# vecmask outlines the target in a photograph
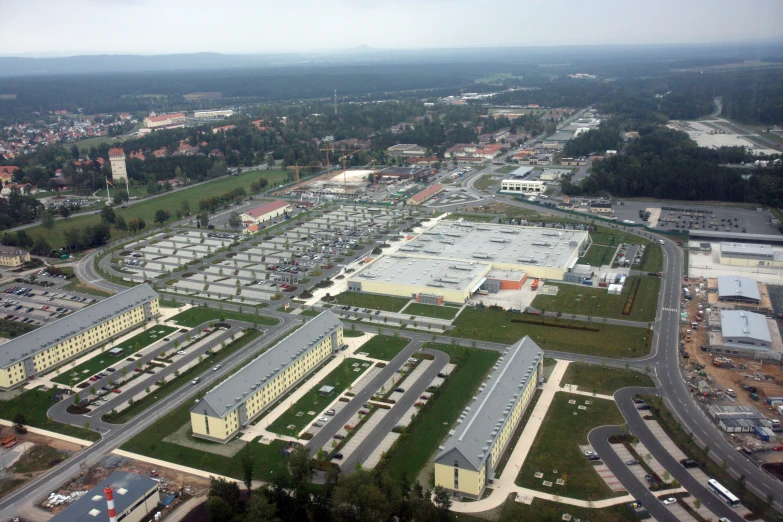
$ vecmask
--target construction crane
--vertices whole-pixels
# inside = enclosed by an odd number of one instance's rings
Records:
[[[300,187],[300,175],[299,173],[300,169],[318,169],[322,167],[320,165],[306,166],[302,166],[300,167],[297,163],[293,166],[287,166],[286,169],[289,170],[294,170],[297,191]]]
[[[346,183],[347,185],[346,174],[347,170],[346,161],[352,158],[353,154],[357,153],[362,151],[364,149],[358,149],[353,151],[344,153],[338,161],[341,161],[343,164],[343,183],[344,197],[347,193],[347,188]]]

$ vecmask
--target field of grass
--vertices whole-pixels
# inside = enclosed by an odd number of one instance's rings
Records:
[[[551,318],[543,319],[539,317],[483,308],[467,307],[454,322],[457,337],[511,344],[528,334],[541,348],[568,352],[617,358],[641,357],[650,353],[651,335],[647,329],[634,327],[603,324],[599,319],[590,323]],[[600,330],[596,332],[556,327],[552,325],[588,326]],[[544,321],[546,325],[520,323],[512,322],[513,319]]]
[[[104,143],[114,144],[122,142],[114,137],[108,136],[99,136],[97,137],[89,138],[75,142],[81,152],[89,152],[91,147],[97,147]]]
[[[402,313],[412,315],[450,320],[454,318],[459,310],[459,308],[444,306],[438,306],[419,303],[411,303],[406,307]]]
[[[409,344],[410,340],[406,338],[383,335],[376,335],[367,342],[356,350],[357,352],[367,353],[368,357],[390,361],[403,349]]]
[[[499,185],[502,177],[498,175],[494,174],[482,175],[479,179],[474,181],[474,187],[478,190],[485,190],[493,186]]]
[[[13,338],[35,330],[38,326],[5,319],[0,319],[0,337],[7,338]]]
[[[101,297],[109,297],[113,295],[112,293],[104,291],[90,285],[79,282],[78,280],[73,279],[69,282],[60,288],[60,290],[73,292]]]
[[[648,243],[647,251],[645,254],[640,270],[644,272],[658,272],[662,271],[663,261],[662,249],[660,245],[656,243]]]
[[[568,284],[546,283],[559,287],[558,294],[554,296],[538,294],[530,305],[535,309],[550,312],[562,312],[566,318],[568,314],[598,317],[605,317],[637,321],[654,321],[660,284],[660,278],[651,276],[630,276],[626,282],[621,295],[609,295],[605,288],[590,287]],[[631,288],[632,279],[641,277],[641,281],[631,313],[627,315],[621,315]]]
[[[612,257],[616,249],[616,247],[598,245],[593,243],[588,249],[584,256],[579,258],[578,263],[597,267],[598,266],[608,265],[612,261]]]
[[[22,455],[13,466],[13,471],[17,473],[26,473],[47,470],[53,467],[67,457],[67,453],[59,451],[52,447],[40,444],[36,444],[31,448],[26,451]]]
[[[125,357],[142,349],[162,339],[167,335],[173,332],[177,329],[163,325],[154,325],[122,343],[112,346],[109,342],[100,350],[107,350],[114,347],[124,348],[124,356],[116,357],[111,357],[107,353],[95,354],[92,358],[52,379],[53,382],[71,386],[77,384],[102,370],[119,362]]]
[[[238,479],[242,478],[241,451],[231,458],[163,441],[163,439],[190,421],[189,409],[193,402],[187,401],[182,406],[162,418],[150,427],[120,447],[125,450],[219,474]],[[268,445],[259,443],[257,439],[246,444],[246,451],[249,451],[253,459],[254,478],[268,481],[284,462],[281,451],[286,445],[285,441],[274,441]]]
[[[409,428],[409,432],[400,437],[388,453],[388,460],[378,464],[393,477],[401,477],[405,475],[412,483],[438,450],[438,446],[446,439],[450,430],[465,406],[472,398],[487,373],[498,359],[500,353],[489,351],[436,343],[435,348],[449,354],[450,362],[458,364],[456,368],[417,416]]]
[[[406,298],[369,294],[354,292],[344,292],[335,296],[337,305],[348,305],[352,307],[357,307],[361,309],[367,308],[375,310],[380,310],[392,312],[398,312],[411,300]]]
[[[651,387],[655,384],[649,376],[635,371],[572,362],[568,367],[561,382],[565,384],[578,385],[579,390],[598,394],[611,395],[617,390],[625,387],[634,386]]]
[[[298,433],[313,421],[319,413],[343,391],[365,372],[372,367],[373,363],[366,367],[361,365],[368,363],[359,359],[348,358],[339,364],[332,372],[319,382],[314,385],[305,395],[294,404],[290,405],[289,409],[268,426],[268,431],[296,437]],[[324,397],[319,394],[319,389],[323,386],[331,386],[335,387],[334,394],[328,397]],[[360,371],[355,372],[352,364],[359,364]],[[288,429],[289,424],[296,427],[292,429]],[[313,415],[308,414],[309,411],[315,411]],[[300,411],[302,415],[297,416]]]
[[[639,520],[630,513],[623,504],[601,509],[591,509],[557,503],[552,501],[535,498],[530,505],[509,500],[504,503],[497,522],[538,521],[560,521],[565,513],[572,516],[571,520],[585,520],[607,522],[632,522]],[[485,520],[480,518],[473,518],[476,522]],[[463,520],[464,515],[460,514],[459,520]]]
[[[175,191],[153,199],[145,199],[129,206],[125,209],[115,209],[115,214],[123,216],[126,222],[133,218],[143,218],[150,229],[155,226],[154,215],[157,209],[167,209],[172,213],[180,206],[182,201],[187,200],[191,204],[191,208],[197,208],[199,200],[229,191],[235,188],[242,187],[247,190],[252,182],[261,178],[267,178],[270,186],[283,180],[287,175],[285,171],[253,171],[203,184],[198,186]],[[94,225],[100,223],[100,217],[94,213],[57,221],[54,229],[49,233],[39,225],[26,229],[33,238],[43,236],[52,248],[59,248],[65,245],[63,231],[72,227],[81,228],[88,225]],[[112,229],[112,238],[118,238],[126,237],[128,233]]]
[[[623,424],[623,418],[614,402],[560,392],[556,394],[516,481],[516,485],[563,496],[588,500],[607,498],[616,496],[596,472],[592,463],[586,459],[579,448],[579,444],[587,444],[587,435],[592,428],[604,425]],[[561,478],[565,480],[565,486],[543,487],[542,481],[547,480],[553,482]],[[586,399],[593,402],[584,410],[576,409],[580,405],[584,405]],[[544,478],[534,478],[535,472],[543,472]],[[577,403],[569,404],[569,399],[574,399]],[[553,474],[553,470],[558,470],[557,475]]]
[[[261,332],[257,330],[245,330],[244,334],[239,338],[231,342],[207,358],[181,373],[178,377],[167,382],[155,390],[154,394],[148,395],[122,410],[115,415],[107,414],[102,417],[104,421],[112,423],[121,424],[126,422],[153,405],[159,400],[169,395],[184,385],[189,383],[192,376],[201,374],[211,366],[218,363],[260,336]],[[255,353],[250,358],[256,358],[260,353]]]
[[[223,311],[210,308],[198,307],[193,307],[172,317],[171,320],[182,326],[189,327],[195,327],[207,321],[218,321],[222,318],[243,321],[253,324],[257,324],[271,326],[278,324],[278,320],[274,318],[266,316],[232,311]]]
[[[100,435],[90,430],[53,421],[48,418],[46,412],[56,403],[53,399],[54,390],[45,391],[38,388],[26,391],[10,400],[4,402],[0,401],[0,413],[5,420],[12,421],[16,413],[20,412],[24,414],[27,426],[43,429],[86,440],[95,441],[100,439]],[[66,401],[71,400],[70,397],[65,397]]]

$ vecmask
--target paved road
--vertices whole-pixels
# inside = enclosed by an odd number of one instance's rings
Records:
[[[392,408],[351,454],[340,466],[343,472],[354,469],[357,463],[364,462],[392,429],[397,425],[405,413],[418,401],[429,385],[445,367],[449,360],[448,354],[437,350],[429,350],[435,357],[428,368],[423,372],[415,382],[403,381],[402,386],[406,391]],[[414,344],[417,349],[421,348],[421,341]]]

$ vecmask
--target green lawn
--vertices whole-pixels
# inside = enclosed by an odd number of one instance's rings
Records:
[[[591,323],[558,319],[511,313],[492,309],[467,307],[454,322],[457,337],[468,338],[507,344],[515,342],[526,335],[530,336],[541,348],[590,355],[595,355],[618,358],[639,357],[646,355],[650,352],[651,340],[650,332],[644,328],[604,324],[599,320],[595,320]],[[589,331],[556,327],[553,325],[570,325],[578,327],[588,326],[600,331]],[[546,325],[520,323],[511,322],[515,319],[522,320],[544,321]]]
[[[417,303],[411,303],[406,307],[402,313],[413,315],[450,320],[454,318],[459,310],[458,308],[447,306],[440,306]]]
[[[568,367],[560,383],[578,385],[579,390],[594,393],[612,395],[616,390],[631,386],[653,387],[654,383],[649,376],[632,370],[613,368],[572,362]]]
[[[448,354],[451,362],[458,365],[438,391],[432,394],[430,399],[409,427],[409,432],[404,436],[399,438],[387,454],[387,460],[381,461],[376,469],[381,468],[387,470],[392,477],[401,477],[405,475],[410,482],[414,481],[425,465],[431,466],[430,461],[438,451],[438,446],[445,440],[461,412],[470,401],[486,375],[495,363],[500,354],[496,352],[442,344],[436,344],[435,348]]]
[[[352,307],[357,307],[361,309],[367,308],[392,312],[398,312],[411,300],[406,298],[369,294],[354,292],[344,292],[335,296],[337,304],[344,305],[348,305]]]
[[[87,440],[94,441],[101,439],[99,434],[81,427],[77,427],[53,421],[48,418],[46,412],[56,403],[53,399],[54,390],[45,391],[38,388],[26,391],[10,400],[4,402],[0,401],[0,411],[4,419],[12,421],[17,412],[21,412],[25,417],[26,425]],[[69,395],[63,400],[72,401]]]
[[[150,427],[120,447],[125,450],[222,475],[242,479],[241,452],[230,458],[164,441],[163,439],[190,421],[189,409],[192,404],[190,400],[162,418]],[[268,445],[262,444],[256,439],[246,445],[253,458],[254,479],[268,480],[284,461],[281,450],[287,444],[283,441],[274,441]]]
[[[155,226],[154,216],[157,209],[168,209],[172,215],[185,199],[190,202],[191,209],[198,208],[198,202],[202,199],[227,192],[235,188],[242,187],[248,190],[251,183],[256,180],[262,178],[269,180],[270,186],[284,179],[288,174],[284,171],[253,171],[217,180],[194,187],[172,192],[154,199],[146,199],[130,205],[125,209],[115,208],[115,213],[124,217],[126,222],[133,218],[143,218],[150,229]],[[94,225],[100,223],[100,217],[94,213],[57,221],[54,229],[49,233],[39,225],[26,229],[28,234],[34,237],[43,236],[52,248],[59,248],[65,245],[63,231],[72,227],[81,228],[88,225]],[[112,235],[113,239],[125,237],[128,233],[112,229]]]
[[[482,175],[479,179],[474,181],[474,187],[478,190],[485,190],[491,187],[499,185],[501,181],[502,176],[495,174]]]
[[[226,358],[260,336],[261,331],[248,329],[240,338],[230,342],[224,347],[187,370],[181,373],[178,377],[168,381],[162,386],[156,389],[152,395],[148,395],[114,415],[110,413],[103,416],[103,420],[110,423],[123,424],[153,405],[159,400],[169,395],[191,381],[191,376],[198,375]],[[260,353],[253,353],[248,361],[257,357]]]
[[[660,245],[656,243],[648,243],[648,246],[640,270],[647,272],[658,272],[662,271],[663,263],[662,249]]]
[[[390,361],[403,349],[409,344],[410,340],[406,338],[383,335],[377,335],[358,348],[355,352],[367,353],[368,357]]]
[[[653,321],[655,317],[660,283],[660,278],[651,276],[630,276],[626,282],[621,295],[609,295],[607,289],[568,284],[546,283],[559,288],[557,296],[553,296],[541,294],[537,295],[531,304],[533,308],[550,312],[562,312],[566,318],[568,314],[598,317],[605,317],[637,321]],[[621,315],[631,288],[631,282],[636,278],[642,278],[630,315]]]
[[[296,437],[298,433],[313,421],[319,413],[343,391],[366,371],[372,367],[373,363],[366,367],[360,365],[368,363],[358,359],[348,358],[342,362],[330,373],[294,404],[290,405],[289,409],[268,426],[268,431]],[[335,387],[334,394],[328,397],[324,397],[319,394],[319,389],[323,386],[331,386]],[[360,371],[355,372],[352,364],[359,364]],[[294,429],[289,429],[288,425],[295,425]],[[308,414],[309,410],[315,412],[313,415]],[[296,416],[301,411],[302,415]]]
[[[616,247],[598,245],[593,243],[588,249],[584,256],[579,258],[578,263],[583,264],[587,264],[591,266],[597,267],[609,264],[612,260],[613,255],[616,249]]]
[[[592,428],[605,425],[623,424],[623,418],[613,401],[560,393],[556,394],[536,437],[526,460],[515,483],[520,486],[563,496],[588,500],[595,500],[616,496],[593,468],[593,464],[584,457],[579,445],[588,443],[587,435]],[[565,486],[544,487],[541,482],[545,480],[553,482],[561,478],[565,480]],[[585,410],[579,410],[578,405],[585,405],[586,400],[593,401]],[[535,472],[543,472],[543,478],[534,478]],[[569,404],[569,399],[574,399],[577,403]],[[553,474],[553,470],[558,470],[557,474]]]
[[[102,290],[87,284],[82,283],[76,279],[72,279],[70,282],[60,288],[63,291],[68,291],[102,297],[109,297],[113,295],[112,293]]]
[[[154,325],[122,343],[112,346],[109,342],[100,350],[107,350],[114,347],[124,348],[124,354],[120,357],[113,357],[105,353],[95,354],[92,358],[52,379],[51,381],[66,385],[75,385],[107,367],[115,365],[125,357],[142,349],[162,339],[169,334],[177,330],[175,328],[163,325]]]
[[[182,326],[189,327],[195,327],[207,321],[220,321],[222,316],[225,319],[232,319],[240,321],[244,321],[253,324],[257,324],[271,326],[278,324],[278,320],[274,318],[266,316],[232,311],[222,311],[211,308],[199,307],[193,307],[172,317],[171,320]]]
[[[624,504],[601,509],[592,509],[562,504],[536,497],[530,505],[509,500],[504,503],[497,522],[538,521],[561,521],[563,514],[570,514],[573,521],[578,519],[605,522],[633,522],[639,519],[630,514]],[[460,515],[453,520],[463,520],[464,516]],[[476,521],[484,521],[480,518],[475,518]]]
[[[97,147],[103,143],[107,143],[112,144],[121,143],[121,140],[118,141],[115,137],[107,136],[99,136],[97,137],[89,138],[82,140],[77,141],[76,143],[78,147],[81,152],[89,152],[91,147]]]

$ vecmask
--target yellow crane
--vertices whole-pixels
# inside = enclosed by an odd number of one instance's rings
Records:
[[[362,151],[364,149],[357,149],[357,150],[346,152],[342,155],[338,161],[341,161],[343,165],[343,183],[344,197],[347,192],[346,183],[347,183],[346,178],[347,165],[346,162],[347,160],[352,158],[353,154],[357,153]]]
[[[300,169],[318,169],[322,167],[320,165],[306,166],[299,166],[297,163],[293,166],[287,166],[286,169],[289,170],[294,170],[297,191],[300,187]]]

